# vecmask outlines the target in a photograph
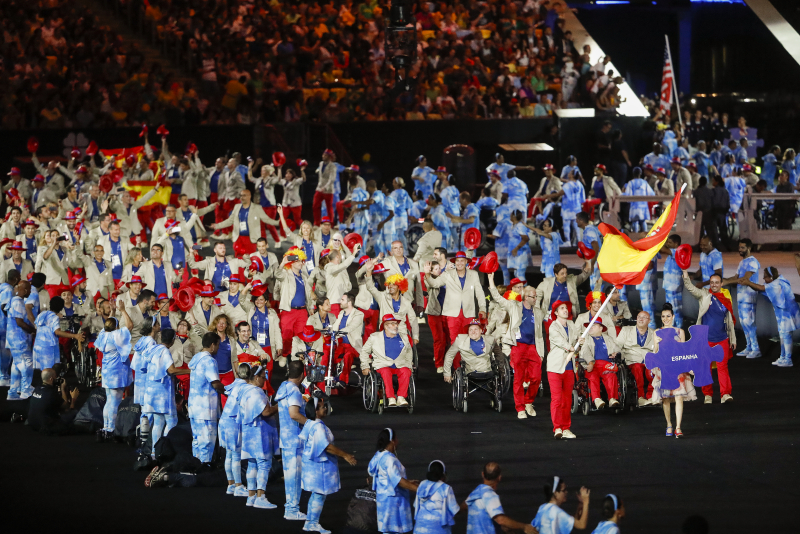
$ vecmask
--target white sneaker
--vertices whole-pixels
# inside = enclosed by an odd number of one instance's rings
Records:
[[[648,404],[648,400],[644,397],[639,397],[638,400],[638,406],[645,406]]]
[[[407,407],[409,404],[405,398],[401,396],[398,396],[397,401],[397,406],[400,407]]]
[[[395,398],[389,398],[388,401],[388,406],[392,407],[393,406],[397,406],[397,402]]]
[[[733,397],[729,394],[725,394],[727,395],[723,395],[721,399],[721,403],[725,403],[731,401],[733,401]]]
[[[331,534],[331,531],[325,529],[317,522],[312,523],[307,521],[303,527],[303,531],[310,532],[317,532],[321,534]]]
[[[284,515],[284,519],[287,520],[306,520],[306,514],[298,511],[299,512],[290,512],[286,511]]]
[[[240,485],[235,487],[234,496],[239,497],[249,497],[249,493],[247,489],[244,485]]]
[[[773,366],[779,366],[780,364],[780,363],[785,359],[781,357],[774,361],[772,363]]]
[[[619,405],[620,404],[618,400],[611,398],[609,402],[609,407],[612,408]]]
[[[268,500],[265,496],[260,496],[262,497],[257,497],[253,505],[254,508],[263,509],[276,509],[277,505],[270,502]]]
[[[443,367],[437,367],[436,371],[438,375],[439,374],[443,374],[444,372],[444,371]]]
[[[712,396],[708,395],[705,395],[704,400],[704,404],[712,404]]]
[[[563,433],[562,437],[565,439],[575,439],[577,436],[568,429],[566,430],[564,430]]]
[[[0,379],[0,387],[9,387],[10,385],[10,379]]]
[[[529,387],[530,383],[531,382],[523,382],[523,388],[526,389]]]
[[[517,416],[519,420],[520,419],[526,419],[527,417],[527,415],[525,411],[523,410],[524,411],[519,411]]]
[[[562,429],[558,428],[554,431],[554,438],[557,439],[562,439],[563,435]]]
[[[747,359],[753,359],[760,358],[762,357],[762,353],[759,351],[752,351],[754,352],[750,352],[747,356]]]
[[[793,367],[793,363],[792,359],[788,358],[783,358],[785,359],[781,359],[777,365],[779,367]]]
[[[594,402],[596,409],[601,409],[605,408],[606,404],[602,399],[598,398],[594,400]]]
[[[736,356],[745,357],[749,357],[747,356],[751,353],[750,352],[746,347],[744,350],[736,354]]]
[[[233,495],[235,491],[236,488],[235,484],[231,484],[229,485],[228,485],[226,490],[226,494],[231,495]]]
[[[534,410],[533,404],[526,404],[525,407],[525,413],[531,417],[535,417],[536,415],[535,408]]]

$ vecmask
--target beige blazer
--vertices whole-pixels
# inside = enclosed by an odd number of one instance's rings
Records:
[[[87,279],[87,292],[93,296],[99,291],[106,298],[114,289],[114,283],[112,275],[112,265],[110,261],[104,260],[105,268],[103,273],[100,273],[95,263],[94,256],[90,256],[80,253],[77,248],[72,251],[73,257],[84,267]],[[72,265],[77,262],[71,262]]]
[[[472,350],[469,335],[465,334],[459,334],[454,342],[445,354],[444,369],[444,376],[450,378],[454,359],[456,354],[460,353],[468,374],[474,372],[488,372],[492,371],[490,357],[496,340],[490,336],[483,335],[482,338],[484,342],[484,351],[479,355]]]
[[[578,331],[574,323],[570,321],[566,322],[568,333],[558,320],[554,320],[551,324],[549,330],[550,351],[547,356],[547,362],[546,371],[556,373],[563,374],[570,359],[569,354],[576,342],[579,336]],[[573,362],[573,368],[575,365],[575,357],[574,352],[571,358]]]
[[[452,268],[446,271],[436,278],[427,275],[425,282],[427,287],[432,288],[447,287],[442,312],[442,316],[457,317],[462,310],[464,318],[471,318],[476,316],[475,299],[477,299],[479,311],[485,312],[486,308],[485,294],[478,273],[470,269],[466,269],[464,288],[462,289],[456,269]]]
[[[615,341],[627,365],[636,364],[643,364],[645,356],[647,352],[655,352],[655,344],[656,338],[654,329],[648,328],[646,337],[644,347],[640,347],[637,342],[638,332],[636,326],[623,326]]]
[[[248,315],[250,310],[253,306],[250,298],[250,293],[240,290],[239,295],[239,303],[237,306],[233,306],[229,301],[230,291],[222,291],[219,295],[220,301],[224,304],[221,309],[224,314],[228,315],[232,322],[235,330],[236,325],[240,322],[248,320]]]
[[[170,234],[165,233],[158,239],[157,243],[163,247],[163,259],[165,264],[169,264],[174,270],[175,266],[172,261],[174,250],[174,240],[170,238]],[[191,256],[193,257],[194,252],[191,248],[191,243],[184,240],[183,244],[185,256],[187,259]]]
[[[283,347],[283,342],[279,317],[276,311],[271,308],[266,308],[269,324],[269,333],[268,331],[270,345],[275,360],[280,360]],[[252,319],[257,309],[254,304],[248,312],[247,321],[251,326],[252,330]]]
[[[410,268],[405,276],[409,283],[409,289],[403,296],[407,298],[416,306],[420,308],[424,308],[424,297],[421,282],[421,275],[418,262],[410,258],[406,258],[406,262],[409,264]],[[395,274],[402,274],[398,261],[393,255],[381,262],[388,270],[384,275],[385,279]]]
[[[617,311],[615,315],[612,303],[607,304],[607,309],[609,316],[613,317],[617,315],[622,315],[623,319],[632,319],[632,314],[629,307],[627,302],[620,300],[617,305]],[[614,323],[618,325],[620,323]]]
[[[441,316],[442,308],[439,302],[438,297],[441,288],[432,288],[427,286],[427,293],[428,301],[425,310],[426,315],[437,316]],[[431,279],[433,276],[431,274]]]
[[[546,317],[550,317],[550,300],[552,295],[555,282],[555,277],[548,277],[537,288],[536,306],[540,308]],[[566,283],[569,296],[572,303],[573,317],[576,316],[580,308],[578,297],[577,286],[582,283],[590,277],[591,272],[582,271],[579,275],[568,274]]]
[[[207,233],[201,221],[206,214],[215,210],[215,206],[211,205],[203,208],[195,208],[195,213],[194,211],[187,221],[182,210],[178,207],[176,214],[176,219],[183,223],[186,223],[190,233],[193,228],[198,239],[205,237]],[[185,192],[185,187],[181,190]],[[189,198],[193,198],[190,195]]]
[[[155,189],[152,189],[145,194],[141,196],[131,203],[130,211],[126,208],[121,200],[117,197],[113,197],[109,204],[109,208],[115,213],[120,221],[121,237],[127,238],[132,234],[139,235],[143,229],[142,225],[138,218],[138,209],[145,205],[156,193]]]
[[[103,246],[104,250],[104,259],[113,265],[111,244],[110,239],[110,235],[101,235],[95,244]],[[121,233],[119,238],[120,248],[120,260],[121,264],[124,264],[130,249],[133,248],[129,238],[124,237],[124,233]]]
[[[386,356],[385,344],[383,331],[379,331],[370,335],[360,352],[361,370],[369,369],[371,363],[374,370],[394,365],[398,368],[412,368],[413,362],[413,350],[410,340],[406,334],[399,334],[403,344],[403,348],[395,361]]]
[[[371,276],[367,279],[366,272],[366,264],[359,268],[359,269],[356,273],[356,279],[359,290],[356,296],[355,303],[355,307],[366,310],[370,308],[374,300],[368,289],[368,285],[374,286],[374,284]]]
[[[291,311],[291,302],[295,295],[296,289],[296,285],[293,274],[289,274],[290,269],[277,267],[275,273],[275,277],[280,283],[279,311]],[[306,308],[309,314],[313,314],[315,306],[314,303],[314,296],[308,279],[308,275],[305,269],[301,269],[301,275],[304,285],[306,296]]]
[[[354,308],[353,312],[348,315],[345,327],[342,331],[348,335],[348,340],[353,349],[360,353],[363,347],[364,315],[360,310]],[[341,310],[335,321],[332,325],[332,330],[338,330],[341,321],[345,314],[345,310]]]
[[[442,246],[442,233],[435,229],[426,233],[417,241],[417,251],[414,256],[413,259],[417,262],[431,261],[435,248]]]
[[[239,364],[238,355],[244,353],[253,355],[264,361],[269,361],[272,359],[261,347],[256,341],[257,340],[251,338],[248,342],[244,351],[240,346],[238,340],[231,340],[231,363],[233,369],[237,369]]]
[[[710,290],[704,288],[700,289],[696,288],[689,278],[687,272],[684,271],[683,279],[684,285],[694,298],[699,301],[699,310],[696,324],[700,324],[703,317],[710,307],[712,298]],[[731,349],[734,350],[736,345],[736,340],[733,319],[729,311],[725,317],[725,324]]]
[[[160,238],[166,233],[166,226],[167,217],[161,217],[155,221],[151,229],[150,246],[152,249],[152,245],[158,243]],[[187,243],[192,243],[192,240],[190,232],[190,228],[193,223],[195,215],[193,215],[188,222],[179,222],[179,226],[181,230],[180,234]]]
[[[280,263],[275,254],[268,251],[267,254],[267,261],[268,265],[262,273],[252,273],[252,279],[258,279],[263,283],[268,285],[269,291],[270,294],[274,294],[276,281],[275,278],[275,271],[279,268]],[[261,255],[256,252],[255,254],[247,255],[244,258],[249,267],[250,258]]]
[[[251,243],[256,243],[262,237],[261,228],[261,222],[275,226],[280,225],[278,221],[267,216],[260,205],[251,202],[247,216],[247,226]],[[234,207],[230,215],[226,220],[218,224],[221,228],[232,224],[232,241],[236,241],[240,234],[240,225],[239,214],[242,208],[242,204],[238,203]]]
[[[154,270],[155,266],[151,260],[142,262],[138,274],[147,285],[147,289],[154,291],[155,287],[155,274]],[[162,265],[164,269],[165,280],[167,288],[167,295],[171,298],[173,295],[173,281],[175,281],[175,272],[171,265],[162,257]]]
[[[611,314],[607,312],[608,306],[603,311],[600,318],[607,329],[607,333],[612,339],[616,340],[616,331]],[[580,335],[585,331],[584,324],[589,322],[591,319],[588,311],[577,316],[575,323]]]
[[[190,334],[190,339],[196,347],[202,347],[202,336],[209,331],[209,326],[216,316],[222,313],[216,305],[211,304],[209,320],[206,320],[202,307],[202,298],[196,298],[194,306],[190,309],[185,318],[189,323],[191,327]]]
[[[36,258],[35,272],[43,272],[46,276],[46,284],[50,285],[65,284],[69,283],[69,279],[66,267],[66,263],[59,260],[57,249],[54,249],[46,261],[43,256],[49,247],[44,245],[38,247]],[[64,250],[65,253],[64,258],[66,260],[68,251]]]
[[[581,356],[587,363],[591,363],[595,361],[594,353],[595,353],[595,338],[591,336],[587,335],[586,340],[581,348]],[[606,343],[606,345],[609,356],[620,351],[620,350],[613,338],[609,335],[610,329],[608,331],[603,333],[602,336]]]
[[[190,361],[196,352],[195,346],[188,337],[185,342],[180,338],[176,336],[173,344],[169,350],[173,358],[173,363],[177,369]]]
[[[419,323],[411,305],[410,301],[401,297],[400,302],[399,311],[395,312],[392,302],[393,300],[387,291],[380,291],[372,284],[366,284],[367,289],[379,307],[379,311],[378,324],[380,325],[383,315],[392,314],[401,319],[399,326],[399,332],[404,335],[408,335],[407,321],[411,326],[411,335],[413,339],[419,340]]]
[[[207,257],[198,262],[194,260],[194,255],[190,253],[187,256],[187,262],[190,268],[200,270],[204,272],[204,278],[207,282],[211,282],[214,274],[216,261],[216,256]],[[231,256],[227,256],[225,259],[230,266],[231,274],[237,274],[240,268],[245,268],[246,270],[249,266],[249,261]],[[191,236],[189,236],[189,242],[191,242]]]
[[[288,240],[291,246],[302,248],[303,238],[299,235],[299,230],[292,232],[288,227],[284,227],[284,230],[287,236],[286,240]],[[314,235],[312,232],[312,244],[314,252],[314,265],[319,266],[319,257],[323,248],[320,241],[314,241]]]
[[[508,300],[498,293],[496,288],[490,285],[489,288],[492,296],[500,307],[507,313],[509,318],[508,323],[501,324],[496,329],[497,337],[501,339],[502,343],[512,346],[517,344],[516,340],[519,332],[523,314],[523,303],[515,300]],[[545,349],[543,333],[545,317],[541,310],[533,306],[533,311],[536,323],[535,332],[535,342],[537,352],[541,358],[545,355]]]
[[[324,268],[325,283],[327,291],[327,297],[332,304],[339,304],[341,298],[345,293],[349,292],[352,287],[349,274],[347,269],[355,259],[355,255],[351,255],[336,265],[329,263]]]
[[[603,179],[603,187],[607,200],[617,196],[622,195],[622,192],[612,177],[604,174]],[[592,180],[591,185],[590,191],[593,191],[595,183],[597,182],[597,176],[595,175]]]

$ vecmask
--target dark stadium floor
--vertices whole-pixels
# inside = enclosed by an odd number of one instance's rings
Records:
[[[665,424],[660,407],[642,409],[624,416],[607,412],[574,416],[573,429],[579,439],[559,442],[552,439],[548,395],[536,401],[537,417],[518,422],[510,396],[501,415],[489,410],[487,401],[471,402],[470,414],[455,413],[451,406],[451,390],[434,371],[430,356],[431,336],[423,326],[417,408],[412,415],[401,409],[378,415],[365,412],[359,395],[333,399],[335,413],[327,420],[339,446],[355,454],[360,464],[353,468],[340,461],[343,490],[327,499],[321,520],[322,526],[339,532],[345,524],[347,504],[355,489],[365,486],[366,470],[379,429],[392,425],[400,438],[399,456],[411,478],[423,479],[428,461],[442,458],[459,502],[480,482],[480,467],[489,460],[499,461],[505,474],[498,491],[507,514],[519,520],[530,521],[543,501],[541,486],[554,473],[564,478],[573,490],[584,484],[593,491],[588,533],[598,524],[600,503],[606,493],[615,492],[625,500],[628,515],[622,525],[622,532],[677,533],[685,516],[702,513],[711,523],[713,532],[796,532],[800,427],[796,400],[798,369],[778,369],[770,365],[778,349],[775,343],[760,361],[737,358],[731,363],[734,403],[705,406],[700,400],[686,404],[683,441],[664,437]],[[144,489],[145,472],[133,472],[134,450],[122,444],[95,444],[93,436],[45,437],[19,424],[9,424],[10,402],[0,401],[3,504],[7,532],[42,532],[65,526],[71,531],[102,528],[117,532],[170,531],[193,532],[240,532],[257,527],[270,532],[301,532],[302,522],[284,522],[281,508],[273,511],[246,509],[243,499],[224,495],[224,488]],[[283,484],[271,484],[266,491],[270,501],[284,503]],[[454,532],[465,532],[466,515],[459,514]],[[573,512],[577,502],[572,494],[566,508]]]

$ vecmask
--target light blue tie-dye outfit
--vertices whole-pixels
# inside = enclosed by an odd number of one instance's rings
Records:
[[[422,217],[423,212],[427,209],[428,205],[426,200],[418,200],[413,202],[409,212],[410,216],[418,219]]]
[[[660,167],[666,170],[670,168],[671,161],[669,156],[663,154],[648,153],[643,159],[643,165],[651,165],[654,171]]]
[[[248,383],[237,377],[233,382],[225,387],[225,391],[228,397],[225,406],[222,411],[218,428],[220,446],[226,449],[225,468],[227,479],[234,480],[235,484],[241,484],[241,456],[242,434],[241,424],[238,419],[240,397]]]
[[[738,170],[741,170],[743,165],[747,163],[748,159],[747,148],[740,146],[734,150],[733,154],[735,158],[735,163]]]
[[[672,130],[668,130],[664,132],[662,143],[667,150],[669,157],[674,157],[676,152],[678,148],[678,144],[676,139],[675,134]]]
[[[247,479],[248,491],[265,490],[274,454],[278,445],[278,437],[273,416],[265,418],[261,415],[263,411],[269,404],[268,398],[263,390],[249,384],[243,388],[239,402],[239,419],[242,429],[242,460],[248,460]]]
[[[577,166],[569,165],[565,165],[562,169],[560,176],[561,179],[567,179],[571,171],[575,179],[578,180],[582,175],[580,170]]]
[[[152,349],[157,345],[156,341],[150,336],[144,336],[139,339],[133,348],[134,353],[131,359],[130,366],[134,374],[134,404],[144,405],[144,398],[146,387],[147,368],[149,363]]]
[[[531,252],[528,242],[522,244],[522,237],[528,236],[528,229],[523,223],[519,222],[509,230],[509,235],[507,265],[509,270],[514,268],[514,275],[522,280],[526,279],[526,270],[531,264]],[[515,255],[514,249],[520,247]]]
[[[592,534],[620,534],[620,530],[617,524],[611,521],[601,521],[597,526],[592,532]]]
[[[412,179],[416,177],[422,177],[424,181],[420,182],[414,179],[414,191],[418,192],[418,196],[421,194],[422,199],[427,199],[433,192],[435,181],[436,183],[437,176],[434,169],[426,166],[421,168],[417,165],[411,173]]]
[[[760,352],[756,334],[755,318],[756,314],[756,304],[758,292],[750,287],[743,285],[737,285],[737,304],[739,317],[747,342],[744,353],[756,353]],[[751,256],[742,260],[737,269],[737,278],[743,278],[748,271],[753,273],[749,279],[752,283],[757,283],[760,270],[760,265],[758,261],[755,257]]]
[[[733,213],[737,213],[741,207],[743,200],[744,193],[746,189],[746,184],[744,180],[737,176],[732,176],[725,179],[725,187],[729,194],[730,202],[730,211]]]
[[[564,241],[569,244],[573,243],[572,238],[573,232],[577,243],[578,231],[576,220],[577,214],[582,211],[582,205],[585,200],[585,191],[581,183],[576,181],[572,181],[563,184],[562,189],[564,193],[562,200],[561,214],[563,221]]]
[[[298,386],[292,382],[284,381],[276,392],[275,400],[278,404],[280,429],[280,444],[285,485],[286,501],[285,509],[286,513],[299,512],[299,505],[301,493],[301,458],[303,451],[303,444],[299,437],[301,430],[301,425],[290,417],[290,406],[296,406],[302,415],[304,410],[305,402]]]
[[[306,520],[303,530],[312,530],[319,525],[319,520],[326,496],[337,492],[341,487],[337,460],[336,456],[325,451],[326,447],[334,442],[334,435],[321,420],[307,420],[298,438],[303,443],[302,458],[302,489],[312,493],[308,502]]]
[[[714,249],[708,254],[701,252],[699,265],[700,263],[701,274],[703,282],[709,281],[711,275],[714,274],[717,269],[723,269],[723,259],[721,254],[718,250]]]
[[[789,180],[792,185],[796,185],[797,181],[797,167],[796,163],[792,160],[786,160],[782,162],[781,167],[782,170],[787,172],[789,176]]]
[[[30,335],[17,324],[16,319],[20,319],[29,324],[23,300],[20,296],[14,296],[10,302],[7,322],[6,345],[12,356],[12,362],[8,400],[23,399],[29,397],[33,390],[31,385],[33,374],[33,359]]]
[[[724,162],[726,154],[730,152],[726,146],[721,146],[720,148],[711,152],[710,157],[714,165],[719,171]]]
[[[790,282],[781,275],[770,283],[765,285],[765,293],[773,306],[776,316],[781,347],[781,354],[780,359],[791,361],[793,349],[792,340],[792,333],[800,327],[800,308],[795,300],[793,291]]]
[[[406,478],[406,472],[404,467],[393,453],[384,450],[376,453],[370,462],[368,468],[368,474],[374,478],[372,488],[376,493],[378,530],[382,533],[405,533],[413,530],[413,523],[409,491],[398,486],[401,479]]]
[[[495,534],[496,530],[493,518],[504,513],[499,497],[495,491],[488,485],[481,484],[467,497],[466,502],[468,507],[467,534]]]
[[[33,348],[33,363],[34,369],[42,369],[52,368],[53,365],[60,362],[60,355],[58,338],[54,331],[60,329],[59,317],[53,312],[48,310],[36,316],[35,324],[37,331]]]
[[[527,184],[515,177],[514,178],[510,178],[502,185],[502,192],[508,194],[508,199],[507,204],[512,211],[517,210],[522,211],[525,215],[527,212],[527,207],[529,190]]]
[[[583,235],[582,242],[591,249],[595,249],[592,244],[595,242],[602,248],[603,240],[602,235],[598,228],[591,223],[583,229]],[[595,262],[593,271],[590,277],[590,285],[593,290],[599,290],[602,282],[601,281],[599,266],[597,262]]]
[[[370,218],[369,220],[369,211],[359,211],[354,216],[352,222],[354,228],[354,232],[363,237],[368,236]],[[356,186],[351,192],[351,203],[354,205],[367,202],[369,199],[369,195],[366,190]]]
[[[679,146],[675,152],[674,157],[680,158],[681,163],[684,167],[687,166],[690,160],[690,155],[686,148]]]
[[[177,424],[177,409],[175,401],[175,394],[174,379],[168,372],[169,367],[173,364],[172,356],[168,349],[162,345],[155,345],[144,354],[144,359],[148,359],[146,378],[146,389],[144,395],[142,407],[142,413],[150,421],[152,442],[154,446],[162,437],[167,435]]]
[[[682,298],[683,282],[682,278],[683,272],[678,266],[674,258],[675,253],[675,249],[671,249],[669,254],[666,258],[664,265],[663,277],[663,281],[662,285],[665,291],[665,295],[666,301],[672,304],[674,316],[674,326],[682,328]]]
[[[541,271],[546,278],[553,277],[554,275],[553,269],[555,264],[560,263],[560,246],[564,243],[558,231],[552,230],[550,233],[550,238],[540,237],[540,243],[542,250]]]
[[[777,157],[774,154],[770,153],[762,157],[763,165],[760,177],[766,181],[769,190],[774,190],[775,186],[775,179],[777,171],[778,161]]]
[[[395,203],[395,212],[394,225],[395,235],[393,240],[398,240],[402,242],[405,250],[409,249],[406,236],[409,224],[408,218],[413,205],[413,203],[407,191],[401,188],[393,190],[390,196]]]
[[[460,192],[456,186],[446,186],[441,192],[442,203],[445,209],[445,213],[458,217],[460,216],[461,208],[459,200],[459,196]],[[458,243],[459,223],[455,222],[448,218],[450,229],[450,235],[447,250],[456,250]]]
[[[203,463],[211,462],[217,435],[217,422],[219,418],[220,408],[219,395],[212,386],[213,381],[220,381],[217,362],[206,350],[194,356],[187,364],[191,372],[190,389],[188,399],[188,408],[193,437],[192,444],[193,455]]]
[[[371,199],[373,202],[368,209],[369,213],[370,243],[374,246],[376,255],[382,252],[388,253],[388,249],[384,249],[384,243],[380,232],[377,227],[380,222],[384,220],[386,216],[385,203],[385,195],[380,191],[376,191],[372,193]]]
[[[707,153],[701,151],[697,151],[692,157],[694,158],[698,174],[704,177],[708,178],[709,174],[709,169],[712,163],[711,158]]]
[[[642,310],[648,312],[650,316],[649,327],[655,329],[654,295],[653,290],[653,284],[656,268],[656,257],[650,263],[648,268],[645,272],[644,277],[641,283],[636,285],[635,288],[637,291],[641,302]]]
[[[531,524],[538,529],[539,534],[569,534],[573,529],[575,518],[567,513],[557,505],[551,503],[547,503],[540,506],[534,519]]]
[[[504,280],[504,284],[510,283],[510,274],[508,270],[508,266],[507,259],[509,251],[509,242],[510,234],[513,228],[508,216],[500,217],[500,210],[503,206],[498,207],[497,224],[492,235],[496,236],[494,249],[498,258],[498,264],[503,274]]]
[[[6,346],[7,319],[7,315],[14,288],[9,283],[4,283],[0,285],[0,381],[9,381],[11,369],[13,359],[10,351]]]
[[[446,247],[449,252],[454,252],[455,248],[448,248],[451,238],[450,223],[449,219],[445,214],[445,208],[443,204],[439,204],[439,205],[431,209],[429,213],[431,220],[435,227],[442,235],[442,247]]]
[[[474,203],[481,210],[494,210],[501,204],[494,197],[488,196],[484,196]]]
[[[465,207],[461,216],[462,219],[474,218],[472,223],[463,223],[460,225],[461,239],[461,246],[465,249],[464,237],[468,228],[473,228],[480,229],[480,209],[476,203],[470,203]]]
[[[110,333],[104,330],[100,332],[95,342],[95,347],[103,354],[102,361],[102,386],[106,392],[106,400],[104,408],[104,430],[111,431],[115,430],[115,421],[118,409],[122,399],[123,389],[132,383],[132,374],[129,364],[129,357],[131,353],[131,339],[130,332],[127,327],[123,327]]]
[[[449,534],[453,525],[455,524],[454,517],[459,510],[459,505],[451,487],[442,481],[432,482],[424,479],[420,484],[417,490],[414,504],[415,512],[414,517],[415,521],[414,534]]]
[[[629,208],[629,219],[632,232],[647,232],[646,222],[650,217],[649,207],[647,202],[631,202]],[[630,196],[654,196],[655,194],[650,185],[643,178],[636,178],[626,184],[624,190],[623,195]]]
[[[515,169],[517,167],[508,163],[499,164],[495,162],[487,166],[486,170],[487,174],[491,173],[492,171],[496,171],[500,176],[501,183],[505,183],[508,179],[508,172]]]
[[[382,219],[386,219],[391,211],[394,215],[383,226],[379,234],[379,238],[381,243],[381,251],[387,254],[391,249],[391,244],[397,237],[395,226],[395,221],[397,220],[396,203],[390,196],[384,196],[383,201],[383,208]]]

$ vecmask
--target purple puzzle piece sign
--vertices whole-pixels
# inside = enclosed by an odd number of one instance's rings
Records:
[[[685,342],[676,341],[674,333],[666,330],[658,331],[659,343],[659,349],[657,353],[648,352],[645,356],[645,364],[648,369],[660,368],[662,380],[661,388],[669,390],[679,389],[680,385],[678,378],[680,374],[692,371],[694,375],[693,383],[696,387],[700,387],[712,384],[711,361],[722,362],[724,359],[724,350],[721,346],[709,347],[708,342],[708,326],[702,325],[694,325],[689,327],[690,339]]]

